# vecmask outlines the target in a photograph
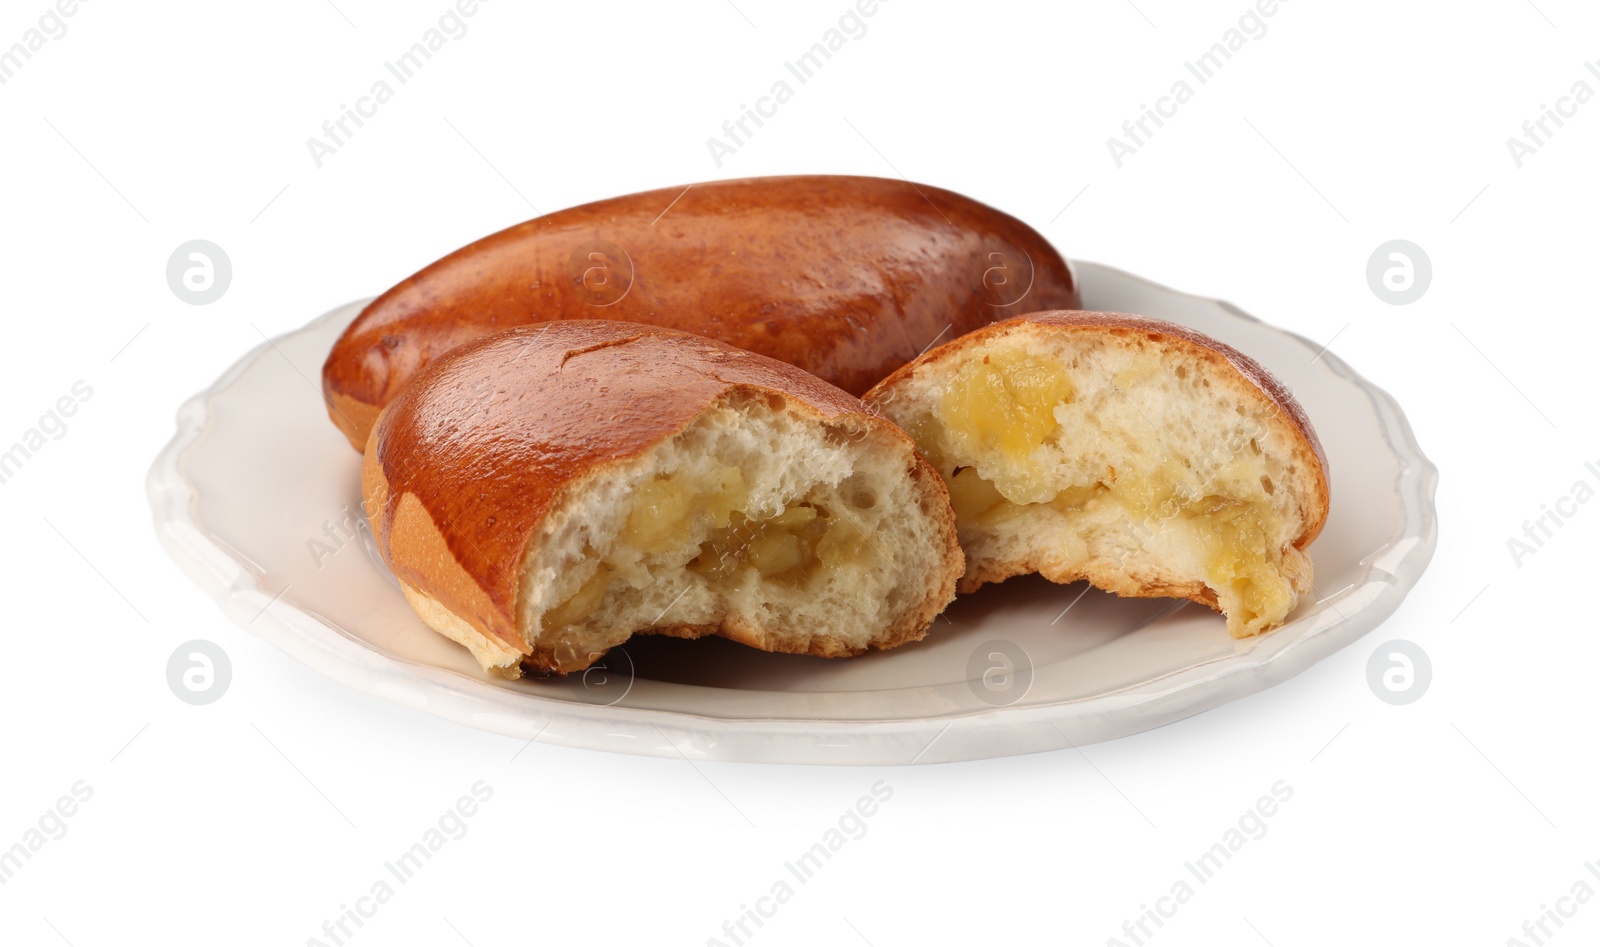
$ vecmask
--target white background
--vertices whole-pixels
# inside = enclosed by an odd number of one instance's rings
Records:
[[[1148,942],[1160,944],[1501,944],[1570,890],[1600,853],[1593,776],[1596,622],[1590,602],[1600,503],[1589,503],[1537,554],[1515,563],[1505,544],[1600,461],[1593,411],[1598,102],[1585,105],[1519,170],[1505,141],[1588,73],[1600,15],[1576,0],[1475,0],[1466,4],[1291,1],[1120,170],[1105,143],[1246,12],[1246,0],[945,4],[893,0],[720,169],[704,143],[845,12],[845,0],[514,5],[494,0],[319,170],[304,143],[445,12],[446,0],[121,4],[91,0],[0,89],[0,268],[5,320],[0,443],[14,440],[79,379],[94,389],[69,426],[1,487],[7,620],[1,675],[0,848],[18,840],[79,779],[94,796],[0,891],[0,941],[21,944],[305,944],[478,779],[496,792],[469,827],[351,939],[350,944],[707,943],[878,779],[895,794],[852,842],[747,942],[761,944],[1105,943],[1157,898],[1277,780],[1294,798]],[[1399,399],[1441,475],[1439,553],[1416,591],[1380,631],[1282,686],[1178,724],[1110,744],[985,763],[878,769],[689,764],[532,745],[452,725],[335,685],[229,623],[162,553],[150,529],[143,478],[181,403],[252,347],[341,303],[378,292],[445,251],[534,214],[613,195],[707,179],[798,172],[898,174],[969,194],[1031,222],[1070,256],[1105,262],[1248,311],[1323,343]],[[233,658],[233,686],[217,704],[192,708],[167,690],[167,655],[191,638],[212,639]],[[1433,658],[1432,689],[1405,708],[1379,703],[1364,680],[1368,656],[1392,637],[1417,641]],[[1408,307],[1380,302],[1364,278],[1370,252],[1393,237],[1414,240],[1432,257],[1433,286]],[[180,302],[164,279],[172,249],[196,237],[217,242],[234,263],[231,289],[208,307]],[[46,0],[4,0],[0,48],[24,37]],[[1600,902],[1577,910],[1548,943],[1590,943],[1600,936]]]

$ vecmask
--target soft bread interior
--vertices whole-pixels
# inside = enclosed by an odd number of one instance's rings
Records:
[[[1035,570],[1056,582],[1083,580],[1122,595],[1186,597],[1222,610],[1234,637],[1251,636],[1281,624],[1311,586],[1311,563],[1297,546],[1319,505],[1320,463],[1274,401],[1213,351],[1174,339],[1154,340],[1145,333],[1073,331],[1024,323],[972,343],[947,358],[933,359],[868,398],[909,432],[948,483],[968,564],[961,590]]]
[[[637,458],[602,468],[570,486],[529,547],[520,581],[519,622],[539,668],[579,669],[638,631],[691,637],[715,633],[767,650],[840,657],[921,637],[929,621],[949,601],[960,566],[943,491],[908,443],[886,425],[869,425],[859,416],[828,424],[774,393],[722,399],[678,434]]]

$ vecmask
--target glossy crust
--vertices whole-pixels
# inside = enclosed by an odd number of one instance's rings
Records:
[[[1019,220],[953,192],[900,180],[842,176],[792,176],[719,181],[629,195],[556,212],[488,236],[428,266],[370,303],[339,339],[323,367],[323,386],[333,421],[359,451],[378,412],[423,365],[459,344],[517,325],[547,320],[602,319],[654,324],[695,332],[801,367],[857,395],[941,338],[953,338],[1017,312],[1079,305],[1078,292],[1068,265],[1043,237]]]
[[[1186,346],[1198,356],[1227,370],[1264,396],[1296,436],[1298,462],[1315,480],[1308,507],[1302,510],[1304,526],[1292,545],[1302,551],[1319,535],[1326,521],[1331,499],[1327,456],[1303,408],[1277,378],[1247,355],[1211,337],[1179,324],[1137,315],[1073,310],[1036,312],[1013,317],[933,349],[891,374],[862,397],[870,406],[892,398],[894,386],[932,362],[961,357],[965,351],[983,341],[1033,325],[1071,331],[1106,333],[1133,341],[1140,337],[1153,342],[1167,342]],[[1100,575],[1094,584],[1120,595],[1132,597],[1183,597],[1215,609],[1219,607],[1215,594],[1201,583],[1174,584],[1155,575],[1113,582]],[[958,589],[969,593],[984,584],[1042,570],[1043,562],[998,562],[967,572]],[[1055,582],[1070,582],[1089,577],[1081,572],[1063,573],[1044,570],[1045,577]]]
[[[790,365],[691,334],[645,325],[597,321],[569,321],[522,327],[466,344],[426,368],[383,412],[365,451],[362,479],[367,511],[379,549],[418,609],[463,623],[462,635],[448,635],[475,650],[521,652],[540,670],[566,670],[548,654],[530,653],[516,622],[522,562],[546,517],[614,464],[627,462],[683,430],[704,411],[730,399],[759,398],[811,416],[847,434],[869,429],[901,439],[927,508],[941,510],[947,518],[944,597],[911,611],[879,641],[882,648],[919,638],[951,595],[963,564],[942,481],[904,433],[852,396]],[[715,633],[762,648],[761,629],[674,624],[649,630],[686,638]],[[819,638],[807,652],[830,657],[853,653]]]

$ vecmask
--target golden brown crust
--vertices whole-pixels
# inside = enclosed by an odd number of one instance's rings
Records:
[[[913,476],[941,502],[946,568],[941,587],[952,591],[963,562],[941,479],[915,451],[909,437],[852,396],[793,366],[691,334],[653,326],[597,321],[566,321],[521,327],[466,344],[429,365],[383,412],[366,446],[362,487],[378,547],[402,584],[423,592],[449,614],[487,639],[483,648],[515,648],[535,665],[567,671],[555,655],[529,650],[516,619],[522,561],[548,515],[614,465],[630,461],[681,431],[708,409],[731,399],[760,398],[850,431],[872,428],[904,440]],[[714,633],[770,649],[760,629],[724,625],[672,625],[652,632],[691,638]],[[880,638],[880,648],[921,636],[948,595],[906,615]],[[805,653],[832,655],[852,653],[826,638],[815,637]]]
[[[512,326],[546,320],[599,319],[655,324],[695,332],[802,367],[857,395],[938,338],[953,338],[1017,311],[1076,306],[1080,298],[1069,266],[1041,235],[1014,218],[956,193],[897,180],[842,176],[792,176],[711,182],[620,197],[546,215],[484,238],[439,260],[391,289],[368,306],[338,339],[323,368],[323,386],[333,421],[360,450],[373,417],[421,367],[458,345]]]
[[[328,404],[328,412],[335,425],[353,445],[360,443],[364,449],[366,441],[380,414],[381,408],[337,392],[325,394]]]

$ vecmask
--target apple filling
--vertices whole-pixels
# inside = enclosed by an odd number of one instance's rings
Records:
[[[572,596],[543,615],[543,621],[551,627],[563,627],[579,623],[599,605],[613,577],[614,571],[603,561]]]
[[[730,525],[714,532],[699,548],[699,553],[689,564],[689,568],[711,579],[729,579],[748,564],[762,577],[799,587],[820,570],[862,563],[873,553],[866,536],[855,524],[822,506],[801,502],[765,519],[750,519],[736,512]]]
[[[941,467],[960,526],[989,528],[1019,515],[1030,515],[1039,508],[1049,508],[1065,515],[1093,513],[1100,503],[1117,502],[1140,526],[1137,533],[1146,536],[1171,524],[1182,524],[1202,551],[1203,582],[1216,593],[1233,632],[1263,623],[1268,626],[1281,622],[1294,602],[1293,587],[1280,571],[1280,552],[1270,543],[1262,525],[1271,510],[1262,498],[1243,499],[1214,493],[1187,500],[1180,485],[1157,477],[1118,477],[1115,483],[1068,487],[1039,503],[1013,503],[972,467]]]
[[[1228,468],[1203,478],[1169,461],[1152,470],[1108,469],[1103,480],[1061,488],[1060,478],[1045,469],[1051,454],[1038,449],[1061,436],[1055,409],[1074,400],[1077,389],[1059,361],[1008,348],[965,363],[934,402],[932,412],[911,417],[906,429],[944,477],[964,539],[975,531],[996,529],[1018,515],[1036,516],[1045,509],[1086,527],[1073,533],[1106,535],[1093,526],[1115,519],[1132,519],[1135,550],[1165,529],[1182,529],[1201,581],[1216,594],[1234,636],[1245,636],[1283,621],[1295,600],[1295,589],[1282,572],[1282,553],[1263,528],[1271,519],[1270,483]],[[1132,387],[1150,373],[1136,368],[1119,371],[1112,383],[1118,388]],[[1089,550],[1100,557],[1120,555],[1132,548]]]
[[[1060,426],[1055,416],[1055,407],[1072,401],[1076,389],[1058,361],[1031,355],[1015,349],[1004,349],[968,363],[960,369],[937,403],[937,414],[953,453],[973,459],[979,467],[1001,471],[994,484],[1003,494],[1021,502],[1037,502],[1049,499],[1051,492],[1041,465],[1034,456],[1038,448],[1055,435]]]
[[[1203,518],[1208,555],[1205,561],[1206,584],[1216,592],[1227,615],[1231,632],[1263,622],[1268,628],[1283,621],[1295,600],[1294,589],[1278,568],[1279,551],[1270,543],[1262,526],[1265,512],[1261,504],[1208,496],[1213,503],[1194,515]]]
[[[600,558],[595,570],[572,595],[545,613],[541,624],[550,629],[579,625],[598,608],[612,584],[640,571],[638,553],[651,558],[650,568],[687,569],[712,584],[738,584],[747,569],[761,579],[799,588],[826,570],[868,562],[874,553],[866,531],[842,504],[824,504],[811,499],[797,501],[769,515],[756,515],[747,510],[748,496],[741,470],[724,466],[707,473],[658,475],[636,487],[613,554]],[[872,496],[858,492],[851,503],[871,505]]]

